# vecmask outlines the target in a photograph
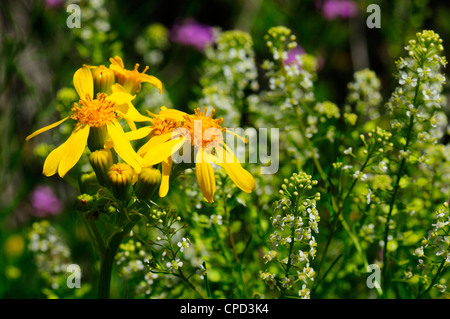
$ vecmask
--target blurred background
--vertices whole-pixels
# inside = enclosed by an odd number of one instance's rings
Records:
[[[257,68],[270,55],[263,37],[271,26],[284,25],[293,31],[302,50],[317,57],[320,63],[315,90],[317,100],[332,100],[339,106],[344,103],[348,83],[356,70],[367,68],[374,70],[381,79],[383,98],[389,97],[394,85],[395,60],[404,55],[405,42],[421,29],[434,29],[443,39],[447,53],[450,42],[450,7],[447,2],[435,0],[377,0],[367,1],[345,0],[299,0],[137,1],[125,1],[1,0],[0,9],[0,187],[0,298],[31,298],[62,297],[57,292],[61,284],[54,275],[73,259],[85,269],[83,276],[87,282],[95,275],[91,262],[94,252],[73,208],[74,199],[77,195],[77,181],[69,176],[65,181],[56,176],[49,178],[42,175],[42,164],[50,146],[61,142],[57,135],[48,134],[44,137],[25,143],[25,137],[38,128],[58,120],[76,98],[72,83],[73,72],[82,65],[109,65],[108,58],[118,55],[123,58],[126,68],[132,69],[137,62],[140,70],[149,65],[147,73],[157,77],[164,83],[164,94],[160,95],[150,88],[145,93],[144,106],[155,111],[162,105],[190,112],[201,97],[201,69],[205,56],[205,46],[214,45],[215,34],[229,30],[241,30],[249,33],[252,38]],[[366,28],[367,7],[372,2],[381,7],[381,28]],[[81,7],[81,28],[69,28],[66,23],[72,12],[65,11],[71,2]],[[91,297],[91,286],[77,291],[75,297]],[[261,88],[268,87],[262,72],[258,72],[257,82]],[[43,245],[39,236],[45,233],[50,240]],[[51,221],[35,226],[34,221]],[[47,255],[41,257],[35,255],[44,251]]]

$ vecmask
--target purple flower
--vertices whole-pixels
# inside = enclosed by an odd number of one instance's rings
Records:
[[[203,51],[207,45],[214,43],[214,30],[211,26],[207,25],[201,24],[192,19],[188,19],[179,24],[174,25],[171,32],[171,39],[175,42],[187,46],[191,46],[199,51]]]
[[[346,19],[354,17],[357,13],[358,9],[355,3],[351,0],[325,0],[318,5],[321,9],[325,19],[329,20],[333,20],[338,18],[342,18]]]
[[[62,6],[64,2],[64,0],[45,0],[46,5],[53,8],[58,8]]]
[[[288,51],[288,57],[282,62],[287,65],[295,63],[297,63],[297,56],[299,56],[305,53],[305,50],[301,47],[299,45]]]
[[[51,188],[47,186],[37,186],[31,194],[31,205],[33,209],[32,214],[38,217],[46,217],[50,215],[56,215],[60,213],[63,209],[63,205],[61,201],[56,196]]]

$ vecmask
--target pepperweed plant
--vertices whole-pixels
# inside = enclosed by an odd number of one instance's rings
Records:
[[[111,44],[109,60],[105,60],[97,49],[89,64],[73,66],[73,86],[60,89],[55,103],[60,118],[28,136],[26,140],[33,144],[45,176],[57,175],[78,188],[74,206],[84,238],[89,238],[96,260],[88,271],[90,283],[83,282],[79,295],[96,293],[99,298],[407,298],[437,298],[447,296],[450,259],[449,242],[450,147],[448,143],[448,107],[444,92],[446,80],[443,70],[447,63],[443,53],[443,40],[432,30],[421,31],[405,45],[406,54],[396,62],[395,84],[388,99],[382,96],[382,80],[370,69],[355,70],[343,103],[324,99],[317,92],[317,83],[321,81],[321,59],[301,48],[293,31],[283,25],[270,28],[264,38],[265,56],[257,57],[251,34],[237,30],[225,31],[208,29],[208,41],[195,49],[203,58],[196,89],[197,95],[182,108],[171,101],[165,81],[154,76],[153,68],[164,64],[169,32],[161,25],[153,24],[134,42],[138,52],[151,68],[129,63]],[[29,233],[29,245],[46,286],[44,292],[49,298],[74,296],[64,290],[63,268],[78,261],[70,252],[72,242],[57,234],[51,220],[33,224]],[[256,139],[245,129],[243,136],[228,128],[279,129],[279,134],[265,137],[277,140],[278,148],[251,145]],[[251,161],[247,148],[268,154],[279,161],[278,171],[263,175],[257,162]],[[87,54],[86,47],[97,37],[88,18],[89,28],[79,32],[80,53]],[[368,269],[379,269],[380,285],[368,286]],[[92,4],[92,12],[104,16],[103,28],[109,28],[108,15],[103,14]],[[229,136],[242,142],[239,150],[224,137]]]

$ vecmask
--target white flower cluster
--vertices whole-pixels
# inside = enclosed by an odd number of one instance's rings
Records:
[[[199,108],[210,107],[215,108],[219,115],[224,116],[224,121],[238,127],[240,123],[241,112],[246,98],[245,90],[256,91],[259,87],[257,80],[257,70],[255,62],[255,54],[253,48],[253,42],[251,37],[247,32],[235,30],[219,33],[216,39],[217,47],[210,46],[205,49],[206,59],[203,66],[200,81],[202,88],[202,97],[199,101]]]
[[[373,120],[380,117],[379,109],[378,109],[382,101],[382,96],[380,92],[381,86],[381,82],[374,71],[368,69],[364,69],[354,73],[354,78],[352,82],[348,83],[348,90],[346,111],[350,112],[352,104],[359,116],[365,117],[369,120]]]
[[[436,111],[436,109],[440,109],[445,102],[445,98],[442,94],[443,87],[446,81],[445,75],[441,72],[441,68],[446,66],[447,63],[446,58],[440,55],[443,50],[442,39],[433,31],[426,30],[417,34],[417,40],[410,40],[408,46],[405,47],[409,55],[407,58],[401,58],[397,63],[397,67],[398,71],[397,76],[399,85],[393,93],[386,106],[389,111],[395,114],[396,120],[392,121],[392,127],[396,129],[400,129],[407,126],[412,116],[414,116],[420,121],[426,121],[430,122]],[[434,125],[436,125],[436,119],[433,119]]]
[[[426,237],[421,242],[421,246],[416,249],[413,254],[419,258],[417,269],[423,269],[425,281],[434,273],[434,269],[439,268],[438,272],[444,268],[450,266],[450,210],[449,205],[446,201],[436,213],[435,221],[432,225],[432,229],[430,229]],[[445,291],[445,286],[441,283],[438,288],[441,292]]]
[[[269,82],[270,93],[268,91],[268,98],[276,103],[276,105],[281,105],[281,110],[290,109],[297,106],[302,102],[309,102],[314,101],[313,83],[316,77],[316,71],[318,66],[316,58],[308,54],[294,54],[294,59],[289,57],[289,51],[295,49],[297,46],[295,35],[291,34],[291,30],[283,26],[271,27],[265,37],[266,43],[271,52],[273,60],[267,60],[263,62],[262,67],[266,72]]]
[[[39,222],[34,222],[28,235],[29,243],[29,249],[33,254],[35,263],[41,275],[54,291],[66,284],[67,272],[67,268],[71,263],[71,256],[69,248],[61,236],[53,226],[52,227],[48,221],[44,220]]]
[[[271,218],[272,224],[274,231],[268,238],[268,242],[270,249],[263,257],[266,264],[270,262],[275,261],[281,265],[284,272],[278,276],[280,280],[275,280],[276,274],[265,271],[260,273],[260,278],[270,287],[278,286],[283,291],[287,291],[294,290],[299,291],[300,297],[309,297],[309,287],[314,279],[315,271],[309,264],[315,259],[317,245],[314,234],[319,232],[318,224],[320,220],[320,216],[316,207],[316,202],[321,199],[319,193],[311,194],[312,187],[318,183],[305,173],[302,172],[298,174],[294,173],[289,179],[285,179],[280,191],[282,198],[275,203],[275,210],[280,212]],[[300,288],[300,283],[304,284]]]
[[[129,279],[137,275],[141,274],[149,268],[145,266],[145,262],[151,258],[150,254],[146,252],[141,242],[137,241],[133,239],[129,239],[128,241],[120,244],[118,253],[115,255],[116,263],[119,268],[119,272],[124,278]]]

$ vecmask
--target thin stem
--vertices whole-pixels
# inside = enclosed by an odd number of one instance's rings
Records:
[[[178,268],[178,270],[180,277],[186,285],[192,289],[194,291],[203,299],[208,299],[199,291],[198,290],[189,280],[183,273],[181,270],[181,268]]]
[[[294,246],[294,242],[295,230],[296,229],[292,228],[291,235],[291,240],[289,248],[289,253],[288,257],[287,266],[285,270],[285,275],[286,279],[289,275],[289,273],[291,266],[291,257],[293,250]],[[281,294],[281,297],[279,297],[284,299],[287,288],[284,288]]]
[[[131,230],[139,220],[137,216],[134,220],[126,224],[122,231],[115,233],[112,237],[106,250],[104,255],[101,259],[100,275],[98,293],[98,299],[108,299],[110,294],[110,289],[112,269],[113,264],[116,253],[119,246],[125,237],[129,234]],[[120,212],[122,214],[126,212]]]
[[[358,180],[357,178],[353,180],[353,181],[342,202],[339,206],[339,208],[334,217],[333,222],[331,229],[330,236],[329,234],[328,239],[326,245],[322,254],[322,257],[319,266],[317,270],[317,276],[319,276],[320,271],[324,261],[330,244],[335,232],[338,220],[340,219],[342,211],[344,207]],[[371,153],[369,153],[365,161],[361,167],[360,170],[361,174],[363,172],[369,161],[371,156]]]
[[[225,189],[225,181],[223,181],[222,185],[223,185],[222,189],[223,199],[223,205],[226,221],[227,230],[229,237],[230,243],[233,253],[236,263],[240,263],[238,255],[236,249],[233,235],[232,234],[230,224],[230,218],[226,203],[226,193],[224,187]]]
[[[439,268],[436,273],[431,283],[425,291],[419,294],[418,299],[422,299],[420,298],[427,293],[433,287],[437,281],[444,267],[446,261],[444,258],[439,267]]]
[[[392,214],[395,201],[397,193],[399,189],[400,183],[404,170],[406,166],[406,158],[403,158],[396,176],[397,176],[392,197],[390,202],[388,214],[386,220],[384,235],[383,260],[383,280],[384,290],[386,293],[386,288],[388,284],[388,274],[387,270],[388,266],[387,254],[387,250],[389,231],[389,225]],[[411,137],[414,123],[414,115],[411,115],[408,129],[406,141],[403,151],[406,151],[411,141]],[[417,109],[417,104],[419,92],[420,82],[420,77],[417,83],[414,99],[414,104],[413,102],[414,109]]]

